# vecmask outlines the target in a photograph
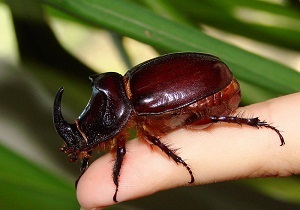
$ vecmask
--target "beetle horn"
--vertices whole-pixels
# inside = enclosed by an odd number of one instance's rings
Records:
[[[70,124],[66,121],[64,119],[61,112],[61,100],[64,89],[62,86],[58,91],[56,96],[55,99],[53,109],[53,119],[56,131],[66,143],[69,146],[75,143],[73,142],[77,139],[73,131],[74,125],[72,124]]]

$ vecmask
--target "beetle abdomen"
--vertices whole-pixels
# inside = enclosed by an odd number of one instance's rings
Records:
[[[179,109],[193,103],[217,92],[229,85],[233,78],[232,74],[226,65],[216,57],[207,54],[197,53],[176,53],[174,54],[169,54],[145,62],[131,69],[125,76],[125,81],[127,81],[127,87],[130,87],[132,98],[133,107],[138,115],[147,115],[164,113],[175,109]]]
[[[209,123],[210,121],[208,118],[213,115],[228,115],[237,108],[241,98],[240,86],[236,79],[233,79],[231,83],[226,87],[222,90],[216,93],[205,98],[195,102],[189,105],[182,109],[167,112],[162,114],[145,116],[141,115],[139,116],[137,115],[135,120],[139,129],[144,129],[146,130],[155,136],[161,136],[175,129],[185,126],[193,124],[200,125]]]

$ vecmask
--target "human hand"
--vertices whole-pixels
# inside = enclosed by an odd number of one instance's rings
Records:
[[[193,129],[179,129],[163,137],[160,141],[170,143],[172,148],[181,148],[176,152],[191,168],[195,177],[195,184],[187,184],[190,179],[189,174],[181,164],[177,165],[155,146],[151,148],[147,142],[135,139],[126,144],[127,152],[122,166],[118,196],[119,201],[130,200],[149,195],[159,191],[186,185],[190,186],[238,179],[274,176],[288,176],[300,173],[300,140],[300,132],[298,119],[300,119],[300,92],[238,109],[236,113],[245,113],[243,117],[258,116],[262,120],[266,120],[281,131],[286,143],[285,145],[280,147],[280,141],[278,135],[273,130],[265,128],[257,129],[246,125],[241,127],[235,124],[221,123],[214,124],[203,130]],[[94,162],[80,179],[77,188],[77,195],[79,203],[84,209],[99,208],[115,204],[112,198],[115,188],[112,178],[113,154],[106,154]]]

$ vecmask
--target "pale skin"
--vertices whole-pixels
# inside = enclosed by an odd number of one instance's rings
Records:
[[[181,148],[176,152],[192,169],[195,179],[195,183],[189,184],[190,178],[189,174],[182,165],[177,165],[156,147],[152,147],[143,140],[134,139],[126,144],[127,152],[122,166],[118,196],[119,202],[130,200],[149,195],[159,191],[186,185],[191,186],[231,180],[273,176],[278,177],[285,177],[300,173],[300,98],[300,92],[237,109],[237,113],[244,113],[242,117],[253,117],[257,116],[262,120],[266,121],[280,130],[286,142],[285,146],[280,146],[279,136],[273,130],[265,128],[257,129],[252,127],[226,123],[216,123],[202,130],[198,129],[180,129],[170,133],[162,138],[162,142],[170,144],[172,148]],[[115,186],[112,179],[113,154],[109,153],[96,160],[80,179],[77,189],[77,197],[82,208],[87,210],[95,208],[100,209],[115,204],[112,198],[115,190]]]

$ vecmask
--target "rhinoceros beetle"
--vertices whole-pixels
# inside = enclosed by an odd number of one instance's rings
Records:
[[[229,115],[238,107],[241,97],[241,92],[239,84],[225,63],[218,58],[208,54],[189,52],[164,55],[144,62],[134,67],[123,76],[113,72],[90,76],[92,88],[92,95],[86,107],[78,118],[71,124],[65,121],[61,113],[61,100],[64,89],[59,89],[54,102],[53,113],[54,124],[57,132],[65,142],[61,150],[67,154],[73,163],[78,159],[82,160],[81,174],[77,180],[76,184],[83,173],[88,169],[88,165],[93,149],[106,145],[111,146],[116,158],[113,169],[113,180],[116,187],[113,199],[117,203],[117,196],[121,166],[126,152],[125,144],[128,129],[134,126],[141,138],[158,147],[172,159],[186,168],[190,175],[190,183],[194,182],[193,172],[187,163],[165,144],[159,140],[162,136],[176,129],[189,125],[197,125],[220,122],[243,124],[259,128],[264,127],[274,130],[280,138],[281,146],[285,144],[283,137],[276,128],[257,118],[245,118]]]

